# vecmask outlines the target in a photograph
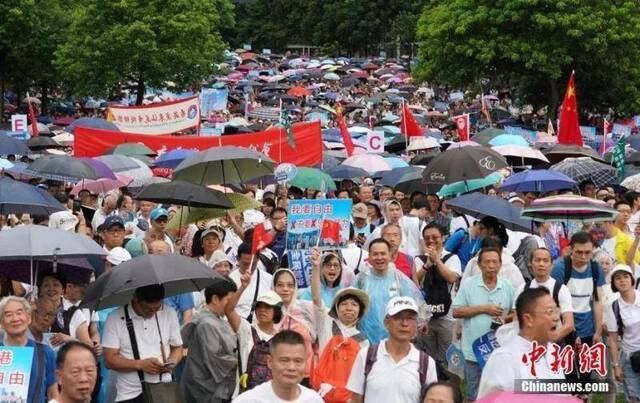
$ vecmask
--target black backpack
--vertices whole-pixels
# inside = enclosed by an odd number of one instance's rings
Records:
[[[433,319],[444,316],[448,313],[452,303],[451,292],[454,284],[449,284],[442,276],[433,264],[426,272],[422,282],[422,290],[426,303],[432,314]],[[454,253],[448,253],[441,259],[444,264]],[[426,263],[427,259],[426,255],[417,256],[422,261]]]
[[[51,327],[51,331],[54,332],[61,333],[75,337],[74,335],[70,335],[70,323],[72,318],[75,313],[79,308],[76,306],[71,306],[69,309],[62,312],[63,326],[60,326],[56,319]]]

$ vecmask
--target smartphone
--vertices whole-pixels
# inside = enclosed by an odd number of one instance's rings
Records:
[[[72,213],[75,214],[81,210],[81,204],[80,200],[74,200],[73,202]]]

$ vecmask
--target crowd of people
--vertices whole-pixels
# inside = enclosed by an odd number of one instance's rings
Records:
[[[573,222],[537,223],[528,233],[510,230],[495,216],[474,217],[455,210],[436,194],[425,190],[406,194],[369,176],[337,181],[336,192],[272,185],[244,184],[240,192],[261,203],[259,208],[228,212],[225,217],[188,223],[177,229],[167,225],[179,208],[140,200],[126,187],[99,194],[84,189],[74,198],[65,182],[37,181],[39,186],[68,208],[48,216],[20,214],[0,215],[0,231],[28,225],[43,225],[89,236],[103,247],[107,260],[93,263],[97,277],[143,255],[181,254],[197,260],[218,275],[212,285],[198,292],[170,296],[162,283],[138,288],[128,305],[94,312],[80,307],[88,283],[66,278],[61,272],[43,272],[33,285],[6,279],[0,280],[0,320],[4,346],[29,346],[35,349],[30,378],[28,402],[231,402],[361,402],[454,403],[479,401],[498,392],[516,392],[518,381],[534,379],[607,384],[606,402],[623,393],[628,402],[640,402],[640,295],[635,287],[640,261],[640,193],[584,181],[578,191],[584,196],[605,201],[619,213],[609,221],[581,224]],[[288,201],[305,198],[352,199],[348,243],[339,249],[310,249],[309,287],[301,290],[287,257]],[[298,99],[300,112],[309,112],[320,105],[363,104],[346,115],[349,126],[398,119],[402,105],[382,93],[395,86],[373,77],[345,87],[342,81],[324,80],[321,92],[338,96]],[[502,192],[498,183],[476,191],[521,207],[549,194],[532,192]],[[265,225],[273,235],[272,241],[256,253],[252,242],[256,225]],[[486,355],[478,354],[477,342],[491,333],[499,346]],[[481,103],[459,101],[451,104],[451,113],[465,112]],[[558,366],[557,357],[550,355],[557,346],[574,352]],[[446,122],[442,127],[445,139],[457,140],[453,126]],[[420,105],[428,99],[414,90],[408,101]],[[268,102],[252,93],[250,110]],[[539,346],[549,353],[525,360]],[[322,81],[301,77],[301,86]],[[576,393],[580,399],[592,399],[593,393]],[[249,124],[265,124],[249,114]],[[219,112],[211,120],[231,118]],[[289,108],[296,120],[305,115]],[[232,92],[243,87],[229,81]],[[606,354],[596,355],[604,342]]]

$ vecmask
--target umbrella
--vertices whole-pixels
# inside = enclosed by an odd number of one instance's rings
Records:
[[[376,154],[362,154],[360,155],[354,155],[346,159],[342,164],[345,165],[360,168],[370,173],[381,171],[388,171],[392,169],[391,164],[384,158]]]
[[[13,167],[14,167],[14,163],[6,159],[0,158],[0,169],[9,169]]]
[[[0,232],[0,260],[22,260],[30,258],[37,259],[58,257],[77,258],[84,258],[92,256],[106,256],[105,250],[90,238],[84,235],[37,225],[25,225]]]
[[[387,143],[385,145],[385,150],[389,152],[398,153],[406,149],[407,147],[407,141],[404,135],[400,134],[399,134],[394,137]]]
[[[53,258],[48,258],[43,260],[37,260],[33,262],[33,267],[36,277],[42,277],[43,273],[59,272],[63,275],[66,281],[73,284],[89,284],[94,274],[94,268],[86,258],[55,258],[55,264]],[[31,279],[31,266],[32,262],[27,259],[22,260],[4,260],[0,266],[0,276],[8,278],[8,279],[25,283],[30,283]]]
[[[4,134],[0,133],[0,155],[8,155],[12,154],[23,155],[28,155],[32,153],[27,146],[24,141],[19,140]]]
[[[25,213],[43,215],[49,215],[55,212],[65,210],[64,206],[48,193],[34,186],[11,179],[8,177],[0,177],[0,214],[14,214]]]
[[[287,94],[297,97],[303,97],[311,95],[311,91],[306,88],[302,87],[293,87],[287,91]]]
[[[366,171],[360,168],[350,166],[346,165],[339,165],[334,167],[333,167],[326,170],[327,173],[332,179],[337,180],[351,179],[365,177],[369,175]]]
[[[324,81],[325,80],[334,81],[338,81],[340,80],[340,76],[338,74],[334,73],[328,73],[323,76]]]
[[[509,145],[504,145],[500,146],[495,146],[491,148],[505,157],[513,157],[514,160],[520,159],[523,164],[525,159],[528,160],[534,160],[546,162],[549,162],[546,156],[539,150],[529,147],[531,146]]]
[[[522,210],[522,216],[534,219],[543,222],[558,222],[572,220],[584,222],[611,221],[618,214],[617,210],[612,208],[604,201],[576,195],[558,195],[537,199]]]
[[[502,134],[493,138],[489,141],[489,145],[494,146],[519,146],[528,147],[530,144],[522,136],[511,134]]]
[[[123,187],[125,187],[131,183],[132,179],[119,174],[117,179],[102,178],[95,180],[82,180],[73,187],[70,194],[76,196],[83,190],[86,190],[93,194],[101,194]]]
[[[139,167],[138,163],[130,157],[125,156],[121,155],[102,155],[104,156],[95,157],[94,160],[98,161],[114,172],[119,173],[136,169]]]
[[[108,156],[97,157],[108,165],[113,161],[105,158],[108,157],[120,157],[120,162],[127,166],[133,166],[132,168],[119,170],[114,169],[114,171],[123,176],[126,176],[134,180],[129,186],[140,186],[134,184],[134,183],[143,179],[147,179],[152,177],[153,173],[149,167],[142,161],[136,158],[125,156],[116,155],[112,155]]]
[[[65,132],[62,133],[52,137],[52,139],[63,146],[73,146],[74,141],[74,137],[72,134]]]
[[[251,179],[273,173],[275,165],[274,161],[263,154],[251,149],[229,146],[221,146],[208,149],[197,153],[184,160],[174,171],[172,178],[200,184],[219,184],[242,183]]]
[[[152,184],[145,187],[136,195],[136,199],[160,203],[182,205],[196,207],[225,208],[229,209],[233,207],[232,203],[223,192],[211,189],[204,186],[177,180],[171,182]]]
[[[162,154],[153,162],[156,167],[170,168],[175,169],[183,160],[197,152],[197,150],[193,149],[179,149],[175,149]]]
[[[413,137],[408,147],[407,146],[407,151],[411,151],[428,149],[433,148],[438,148],[441,146],[436,139],[432,137],[421,137],[417,138]]]
[[[55,119],[53,123],[54,125],[59,126],[67,126],[73,123],[76,119],[75,117],[70,116],[66,116],[64,117],[60,117]]]
[[[137,156],[139,155],[154,156],[158,154],[147,146],[141,143],[123,143],[113,147],[109,148],[104,154],[110,155],[108,154],[131,156]]]
[[[468,140],[465,141],[462,141],[451,144],[448,146],[447,150],[452,149],[464,147],[473,146],[480,146],[482,145],[474,141]]]
[[[407,162],[400,158],[396,157],[385,157],[385,159],[390,165],[392,169],[399,168],[405,168],[409,166]]]
[[[94,158],[83,157],[78,159],[82,161],[93,167],[96,171],[101,177],[103,179],[118,179],[110,167],[103,162],[99,160]]]
[[[471,138],[471,140],[478,143],[482,145],[488,145],[491,140],[496,137],[508,133],[503,130],[494,128],[487,128],[482,130],[477,134]]]
[[[182,224],[194,223],[203,220],[210,220],[210,219],[223,217],[228,213],[234,212],[238,214],[247,210],[254,209],[261,207],[261,204],[257,201],[244,195],[236,193],[225,193],[225,195],[233,204],[233,209],[209,208],[205,208],[183,207],[172,217],[167,225],[167,228],[176,229]]]
[[[640,174],[636,174],[626,178],[622,181],[620,185],[626,188],[637,192],[640,191]]]
[[[148,186],[154,184],[166,183],[170,182],[170,179],[162,177],[152,176],[143,176],[145,177],[140,177],[133,180],[127,187],[131,190],[135,192],[139,192],[143,187]]]
[[[454,183],[445,185],[437,192],[437,195],[442,198],[447,197],[454,196],[459,194],[466,193],[494,185],[502,180],[502,174],[495,172],[484,178],[474,179]]]
[[[76,127],[82,127],[98,129],[112,131],[120,131],[115,124],[104,119],[98,118],[83,117],[75,120],[64,129],[68,132],[73,133]]]
[[[510,392],[498,392],[475,401],[478,403],[511,403],[515,402],[522,403],[580,403],[583,401],[577,397],[569,396],[564,396],[545,394],[521,394]]]
[[[486,147],[477,146],[475,147],[466,147],[454,149],[450,149],[436,156],[429,164],[423,173],[426,183],[431,183],[443,185],[466,180],[483,178],[494,172],[509,166],[502,156],[493,150]]]
[[[86,162],[70,156],[47,155],[39,158],[30,164],[26,170],[25,173],[38,177],[66,182],[76,182],[82,179],[98,179],[102,177],[93,166]]]
[[[314,168],[298,167],[296,176],[288,183],[292,186],[295,186],[303,189],[307,188],[324,191],[329,190],[329,191],[336,190],[336,186],[334,181],[331,176],[324,172]]]
[[[543,151],[543,153],[548,159],[551,164],[555,164],[563,160],[568,157],[588,157],[598,161],[603,162],[602,158],[590,147],[583,147],[572,145],[557,144]]]
[[[447,201],[447,205],[462,214],[466,214],[478,219],[487,216],[492,216],[505,225],[505,227],[515,231],[531,232],[533,228],[533,221],[521,218],[521,209],[513,205],[506,200],[495,196],[489,196],[476,192],[463,195]]]
[[[146,255],[137,257],[119,265],[117,269],[104,274],[87,287],[81,307],[97,310],[129,304],[137,288],[149,285],[164,285],[165,297],[202,290],[216,281],[229,281],[216,274],[208,267],[197,260],[181,255],[169,254],[171,255]]]
[[[39,136],[37,137],[31,137],[26,143],[27,147],[32,151],[43,150],[51,148],[59,148],[63,146],[51,138],[44,136]]]
[[[617,183],[618,175],[616,168],[606,164],[595,161],[588,157],[581,157],[579,158],[567,158],[551,167],[551,170],[563,173],[579,183],[586,180],[592,180],[596,186],[601,186],[613,183]]]
[[[39,134],[42,135],[47,135],[51,134],[51,131],[47,125],[43,123],[39,122],[37,122],[37,129]],[[30,135],[33,135],[33,129],[32,124],[28,124],[28,131]]]
[[[561,172],[549,170],[527,170],[513,175],[506,179],[503,183],[500,189],[504,191],[529,192],[548,192],[556,190],[574,188],[577,184],[574,180]]]

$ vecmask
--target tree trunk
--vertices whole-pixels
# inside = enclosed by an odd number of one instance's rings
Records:
[[[557,108],[559,100],[559,93],[556,81],[550,77],[549,81],[550,91],[550,95],[548,107],[548,111],[547,113],[550,120],[555,121],[557,116]]]
[[[137,92],[136,105],[140,106],[143,103],[145,90],[144,76],[141,74],[138,80],[137,85]]]

